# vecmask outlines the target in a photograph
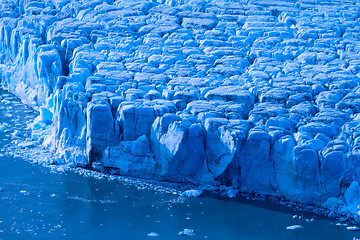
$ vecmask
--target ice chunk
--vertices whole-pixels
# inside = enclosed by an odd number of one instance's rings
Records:
[[[150,151],[150,148],[148,140],[144,134],[134,141],[121,141],[118,146],[110,146],[105,149],[101,162],[105,167],[117,168],[121,173],[129,175],[138,177],[145,176],[155,176],[158,169],[153,155]]]
[[[29,192],[25,190],[21,190],[20,193],[26,196],[30,194]]]
[[[183,197],[193,197],[195,198],[200,197],[203,192],[202,190],[186,190],[188,191],[184,191],[183,194],[182,192],[180,196]]]
[[[275,173],[273,164],[270,159],[271,139],[270,135],[267,132],[260,128],[254,128],[250,130],[250,131],[243,148],[239,156],[241,169],[241,186],[243,190],[251,192],[257,192],[265,194],[273,192],[273,184],[275,181]],[[255,148],[258,151],[254,151]]]
[[[324,191],[323,195],[326,197],[334,196],[338,196],[340,194],[341,186],[340,188],[341,181],[344,175],[343,163],[343,159],[344,153],[341,151],[333,151],[327,154],[326,154],[322,162],[321,169],[320,168],[322,186]]]
[[[168,114],[157,118],[154,123],[151,130],[151,148],[155,156],[156,160],[161,167],[160,174],[167,178],[173,179],[175,178],[179,180],[185,178],[197,176],[196,175],[202,167],[205,160],[205,152],[203,143],[202,130],[201,126],[195,118],[183,119],[176,118],[177,116]]]
[[[294,225],[286,227],[286,230],[295,230],[304,228],[300,225]]]
[[[183,236],[194,236],[195,235],[194,230],[190,229],[184,229],[184,230],[179,232],[178,235]]]
[[[44,107],[41,107],[40,110],[40,121],[46,124],[50,124],[54,121],[52,121],[53,113],[48,109]]]
[[[4,131],[8,129],[9,128],[5,125],[7,124],[2,123],[1,125],[0,123],[0,131]]]
[[[240,191],[235,189],[231,189],[227,191],[226,194],[229,198],[234,198],[238,196],[240,192]]]
[[[208,101],[212,100],[216,100],[233,101],[239,103],[243,103],[247,106],[250,107],[254,106],[255,98],[251,92],[244,90],[240,87],[231,86],[227,86],[225,87],[220,87],[210,91],[206,93],[205,97]]]
[[[321,187],[320,178],[319,159],[316,151],[309,146],[305,145],[299,145],[294,148],[294,154],[293,161],[295,172],[294,177],[295,175],[295,181],[297,182],[296,187],[299,195],[298,198],[305,202],[318,202],[320,195],[320,185]]]
[[[151,127],[156,118],[163,115],[167,113],[174,113],[177,111],[176,107],[174,103],[169,101],[159,99],[159,100],[148,101],[148,100],[143,101],[131,102],[126,101],[121,103],[117,111],[117,121],[119,122],[120,128],[122,135],[122,140],[127,141],[136,140],[140,135],[145,135],[149,138],[150,137]]]
[[[346,189],[344,196],[344,198],[347,204],[352,205],[356,205],[360,203],[360,187],[357,181],[353,181],[350,186]]]
[[[240,151],[246,139],[247,132],[251,126],[244,122],[242,124],[235,120],[233,122],[223,118],[216,118],[210,117],[205,120],[205,126],[204,132],[205,138],[206,160],[209,171],[213,174],[215,178],[223,174],[227,167],[232,162],[235,157],[235,154]],[[233,128],[232,126],[238,126]]]
[[[333,124],[329,124],[318,122],[312,122],[305,125],[306,126],[301,126],[299,129],[300,132],[304,132],[314,137],[318,134],[320,133],[325,135],[329,137],[334,137],[337,133],[337,131],[336,126],[331,125]]]
[[[290,198],[296,195],[296,189],[294,188],[295,184],[294,174],[293,155],[294,147],[296,146],[295,139],[291,136],[283,136],[274,143],[270,158],[274,162],[274,166],[277,184],[281,193],[285,195]]]
[[[359,231],[359,227],[355,226],[347,226],[347,230],[352,231]]]
[[[15,130],[11,135],[15,138],[23,137],[23,133],[21,131],[17,130]]]
[[[110,105],[108,104],[106,99],[106,103],[104,100],[103,102],[93,101],[88,104],[87,111],[87,130],[86,134],[87,142],[87,146],[86,146],[90,163],[94,162],[101,159],[104,149],[109,145],[114,145],[119,142],[118,138],[119,134],[118,129],[115,128],[115,120],[112,114]]]
[[[147,235],[150,237],[159,237],[160,235],[154,232],[152,232]]]

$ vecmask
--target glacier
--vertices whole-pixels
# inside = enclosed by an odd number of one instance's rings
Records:
[[[360,220],[360,64],[360,24],[360,3],[355,0],[338,1],[316,0],[280,1],[214,0],[0,0],[0,66],[1,86],[20,97],[22,101],[38,110],[40,115],[32,125],[33,138],[56,155],[58,164],[68,164],[100,171],[143,178],[217,186],[229,186],[244,193],[267,195],[308,205],[315,205],[327,209],[331,215],[339,214]]]

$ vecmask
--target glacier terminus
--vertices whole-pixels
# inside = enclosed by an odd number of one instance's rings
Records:
[[[0,66],[1,86],[41,113],[32,126],[32,137],[55,154],[57,165],[84,167],[102,172],[142,178],[211,186],[228,186],[241,192],[275,197],[307,205],[314,205],[328,210],[331,215],[342,215],[360,221],[360,2],[355,0],[332,1],[324,0],[273,1],[255,0],[5,0],[0,2]],[[190,196],[199,192],[188,192]]]

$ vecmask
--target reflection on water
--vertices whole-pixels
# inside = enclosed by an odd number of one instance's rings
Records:
[[[72,172],[66,173],[54,173],[51,169],[30,163],[19,157],[13,157],[5,154],[4,146],[18,137],[26,137],[30,134],[25,130],[26,124],[36,115],[31,109],[20,103],[17,99],[3,91],[0,91],[0,215],[0,239],[6,240],[17,239],[128,239],[132,240],[143,239],[213,239],[217,240],[248,239],[295,239],[337,239],[347,239],[351,240],[355,237],[360,238],[360,233],[346,230],[346,226],[336,225],[337,221],[317,217],[312,221],[313,215],[309,214],[301,218],[294,217],[295,213],[282,209],[276,209],[263,203],[259,206],[237,201],[228,201],[205,197],[197,198],[180,199],[178,195],[170,192],[155,190],[151,188],[139,190],[135,184],[128,184],[122,181],[85,177]],[[195,236],[181,236],[177,234],[185,229],[194,230]],[[304,228],[291,231],[285,227],[297,224]],[[15,128],[19,131],[14,135]]]

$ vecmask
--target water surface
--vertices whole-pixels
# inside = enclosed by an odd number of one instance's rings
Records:
[[[140,182],[134,183],[124,180],[99,179],[80,175],[70,171],[66,173],[56,172],[47,167],[31,163],[22,157],[15,157],[6,153],[6,145],[18,138],[11,135],[17,128],[20,139],[29,135],[26,129],[26,124],[36,116],[36,112],[20,103],[16,98],[0,89],[0,227],[0,240],[23,239],[120,239],[124,240],[157,239],[171,240],[176,239],[252,240],[262,240],[271,239],[282,240],[289,239],[293,240],[330,239],[338,240],[360,238],[360,233],[346,230],[346,226],[337,226],[338,221],[307,214],[296,212],[280,207],[270,206],[265,203],[250,204],[244,201],[234,201],[222,200],[209,197],[182,199],[170,189],[153,187],[146,187]],[[185,229],[193,229],[195,236],[181,236],[177,234]],[[298,224],[302,225],[302,229],[290,231],[285,227]],[[157,237],[147,236],[151,233],[157,233]],[[301,219],[294,215],[304,215]]]

